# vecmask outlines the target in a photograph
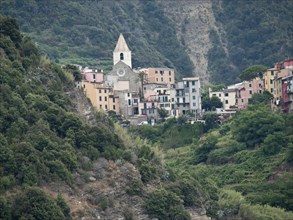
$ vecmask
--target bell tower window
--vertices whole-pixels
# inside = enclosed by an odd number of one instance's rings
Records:
[[[124,60],[124,54],[122,53],[120,53],[120,60]]]

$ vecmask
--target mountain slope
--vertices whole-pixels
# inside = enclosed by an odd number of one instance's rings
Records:
[[[16,0],[12,1],[4,0],[0,2],[0,13],[17,18],[25,35],[30,36],[41,51],[47,54],[50,58],[62,63],[74,63],[92,66],[109,71],[112,65],[112,53],[120,32],[123,33],[133,53],[133,61],[134,67],[156,66],[164,66],[176,69],[177,77],[195,75],[201,77],[205,84],[209,81],[215,83],[232,83],[237,81],[239,73],[250,65],[259,64],[270,66],[274,63],[292,56],[293,46],[292,13],[292,1],[288,0],[274,1],[269,0],[255,1],[241,1],[217,0],[195,1],[187,0],[182,2],[157,0],[149,1],[138,0],[128,1],[64,1],[38,1],[34,0],[26,1]]]
[[[49,55],[49,57],[62,62],[70,62],[95,66],[109,70],[112,65],[112,55],[119,33],[123,33],[133,53],[133,64],[135,67],[156,66],[166,66],[172,68],[176,68],[177,73],[188,76],[192,74],[193,70],[193,66],[182,45],[178,42],[174,28],[169,20],[155,2],[151,1],[91,1],[55,1],[34,1],[1,1],[0,6],[0,13],[17,18],[20,23],[22,31],[27,35],[31,37],[41,50]]]

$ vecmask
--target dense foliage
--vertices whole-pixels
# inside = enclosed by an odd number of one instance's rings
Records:
[[[224,0],[212,1],[213,9],[217,23],[220,28],[219,32],[214,31],[209,34],[213,43],[213,47],[209,52],[208,57],[211,62],[209,62],[209,68],[212,73],[212,80],[217,83],[221,82],[230,83],[236,80],[239,72],[242,72],[247,67],[252,65],[261,64],[268,66],[292,56],[293,47],[292,42],[293,27],[292,22],[293,11],[289,9],[293,7],[293,2],[289,0],[271,1],[272,0],[252,1],[240,0],[236,1]]]
[[[118,39],[119,33],[123,33],[129,46],[133,53],[133,66],[138,67],[145,67],[154,66],[175,68],[177,73],[187,76],[192,74],[193,66],[184,48],[179,42],[176,36],[175,28],[169,19],[165,16],[162,7],[155,1],[87,1],[60,1],[52,0],[48,2],[35,0],[25,1],[18,0],[16,1],[0,1],[0,13],[14,17],[19,21],[22,30],[26,36],[30,36],[38,46],[42,52],[46,53],[50,58],[63,63],[73,63],[92,66],[103,69],[107,72],[111,70],[112,62],[112,52]]]
[[[142,138],[147,139],[153,143],[159,143],[161,147],[165,148],[165,149],[181,147],[190,144],[195,141],[199,139],[203,132],[204,127],[203,124],[199,123],[190,124],[186,123],[186,118],[182,116],[177,119],[175,118],[168,119],[164,124],[160,124],[153,126],[142,126],[136,127],[131,130],[134,134],[138,135]]]
[[[77,114],[70,112],[74,107],[70,99],[65,93],[73,89],[72,73],[64,71],[58,66],[52,63],[46,58],[39,55],[38,51],[28,38],[21,36],[17,23],[13,18],[0,17],[0,142],[0,190],[2,195],[1,200],[1,207],[4,214],[15,219],[26,218],[33,219],[61,219],[69,214],[68,208],[60,196],[55,203],[37,187],[23,192],[19,192],[15,198],[10,196],[7,192],[17,186],[25,187],[30,186],[40,186],[44,183],[57,180],[72,184],[72,172],[78,171],[81,156],[86,156],[92,159],[102,156],[109,158],[118,158],[122,147],[121,141],[113,131],[113,127],[100,117],[99,123],[94,126],[90,126],[80,119]],[[18,209],[14,208],[14,203],[18,204]],[[44,202],[39,202],[38,197]]]
[[[292,114],[284,115],[284,114],[272,112],[268,105],[258,102],[253,102],[259,104],[249,105],[248,109],[238,112],[231,120],[227,122],[218,129],[206,134],[195,144],[187,148],[182,148],[183,152],[176,153],[179,158],[175,159],[174,153],[170,151],[167,155],[167,164],[174,168],[179,170],[183,168],[194,177],[202,181],[214,183],[216,189],[203,186],[209,193],[211,199],[216,191],[217,196],[212,199],[212,202],[208,209],[209,214],[220,219],[240,217],[244,219],[267,219],[267,215],[274,219],[291,219],[293,215],[292,188],[293,180],[292,171],[292,143],[293,139]]]

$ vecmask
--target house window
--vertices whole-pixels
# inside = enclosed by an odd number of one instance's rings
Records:
[[[228,100],[225,100],[225,104],[228,104]]]
[[[185,103],[185,98],[183,98],[183,103]]]
[[[171,76],[171,71],[169,71],[169,76]]]
[[[274,74],[274,71],[271,71],[271,76],[275,75]]]
[[[106,104],[105,107],[106,111],[108,108]]]
[[[251,91],[250,89],[249,94],[252,94],[252,90]]]
[[[174,102],[174,98],[172,98],[172,102]]]
[[[127,97],[130,97],[130,93],[126,94],[129,96]]]
[[[225,93],[225,97],[229,96],[228,95],[228,93]]]
[[[194,95],[193,98],[194,101],[196,99]]]
[[[131,100],[129,98],[128,100],[128,104],[130,107],[131,103]]]
[[[189,85],[189,82],[186,82],[186,86],[188,89]]]
[[[193,103],[194,108],[196,105],[196,103]]]
[[[105,97],[105,101],[107,101],[107,97]]]
[[[101,90],[99,90],[99,93],[101,93]]]
[[[156,82],[158,82],[158,78],[156,78]]]
[[[93,79],[96,79],[96,75],[94,73],[93,75]]]
[[[169,82],[173,81],[171,80],[173,79],[169,78]]]
[[[124,54],[122,53],[120,53],[120,60],[124,60]]]
[[[249,84],[249,87],[252,87],[252,84]]]
[[[262,92],[262,90],[259,90],[260,95]]]
[[[159,72],[156,70],[155,73],[156,74]]]
[[[271,78],[270,83],[271,84],[273,84],[273,80]]]
[[[85,85],[83,85],[83,88],[85,88]]]
[[[114,111],[116,108],[114,104],[113,107]]]
[[[179,103],[179,98],[177,98],[177,103]]]
[[[134,104],[137,104],[138,102],[137,98],[136,100],[135,98],[133,101]]]
[[[164,71],[162,70],[160,70],[160,74],[163,75],[164,73]]]
[[[195,81],[192,81],[192,85],[195,85]]]
[[[99,97],[99,101],[102,101],[102,97],[100,95]]]
[[[263,84],[259,83],[259,87],[262,87],[262,85]]]
[[[163,78],[161,78],[161,82],[163,82]]]
[[[242,104],[244,101],[242,98],[241,100]]]
[[[105,88],[104,93],[107,93],[107,90]]]
[[[273,88],[271,88],[271,93],[273,93]]]
[[[194,87],[192,90],[192,92],[195,92],[196,91]]]
[[[221,93],[219,93],[219,97],[221,97]]]
[[[102,105],[100,105],[100,109],[102,109]]]
[[[115,103],[115,97],[113,97],[113,103]]]

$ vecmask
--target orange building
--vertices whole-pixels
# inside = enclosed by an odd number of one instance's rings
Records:
[[[93,106],[97,108],[97,110],[102,110],[106,111],[111,110],[117,112],[115,113],[119,113],[119,98],[114,95],[112,87],[106,86],[103,84],[91,83],[84,81],[82,81],[82,87],[85,94],[90,100]]]
[[[174,84],[175,84],[175,80],[174,69],[166,68],[148,68],[146,72],[146,79],[147,83],[167,84],[169,85]]]

